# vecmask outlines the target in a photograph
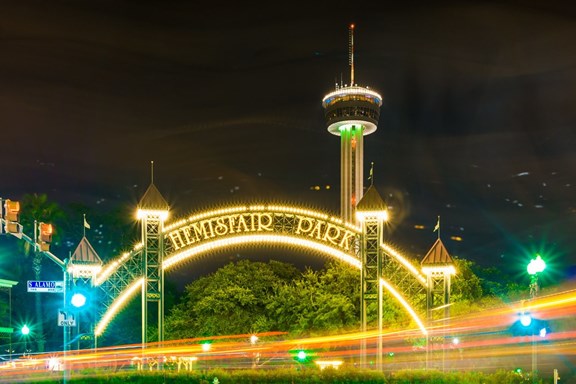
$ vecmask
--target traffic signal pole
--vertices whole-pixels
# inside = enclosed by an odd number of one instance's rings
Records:
[[[36,221],[34,223],[34,238],[31,238],[27,235],[23,233],[21,224],[19,222],[19,211],[20,207],[18,202],[7,200],[3,201],[0,197],[0,228],[7,230],[5,232],[32,245],[35,252],[39,252],[53,262],[60,266],[63,272],[64,287],[63,292],[63,303],[66,309],[66,295],[68,280],[67,261],[63,261],[47,250],[42,250],[42,246],[38,242],[38,232],[39,228]],[[63,335],[63,362],[64,366],[63,375],[63,383],[66,384],[68,379],[68,371],[65,363],[66,357],[69,327],[64,326]],[[6,212],[6,216],[2,216],[2,207]]]
[[[62,361],[63,367],[63,384],[67,384],[69,373],[68,367],[66,361],[68,345],[69,332],[70,326],[69,328],[66,324],[63,328],[63,357]],[[69,282],[69,276],[67,270],[67,262],[64,262],[63,269],[63,307],[65,312],[67,309],[67,290]]]

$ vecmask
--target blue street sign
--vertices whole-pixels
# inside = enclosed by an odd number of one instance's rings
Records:
[[[32,281],[28,280],[27,283],[27,292],[36,292],[59,293],[64,293],[64,281]]]

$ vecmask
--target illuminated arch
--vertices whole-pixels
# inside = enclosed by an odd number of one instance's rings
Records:
[[[201,213],[167,226],[164,231],[165,240],[167,247],[162,268],[166,271],[179,264],[221,249],[242,245],[265,244],[293,246],[314,251],[343,262],[357,269],[361,269],[361,263],[358,253],[357,241],[360,234],[360,229],[335,217],[320,212],[294,207],[271,205],[253,205],[234,207]],[[141,275],[132,277],[130,282],[125,284],[108,307],[95,328],[95,335],[100,337],[118,312],[141,288],[144,280]],[[125,254],[105,267],[95,281],[95,285],[100,285],[110,278],[140,251],[142,245],[137,245],[132,253]],[[402,305],[425,335],[427,332],[420,318],[407,300],[387,279],[383,278],[380,284]],[[383,249],[401,266],[421,284],[425,284],[426,280],[417,269],[390,246],[383,244]]]

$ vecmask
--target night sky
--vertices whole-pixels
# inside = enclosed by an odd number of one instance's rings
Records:
[[[525,264],[536,251],[544,254],[562,279],[574,274],[576,255],[576,85],[576,8],[560,5],[567,2],[508,1],[406,2],[291,2],[271,2],[259,7],[228,6],[217,2],[167,1],[53,1],[4,2],[0,6],[0,197],[17,199],[26,193],[44,193],[62,205],[75,201],[106,209],[120,203],[136,204],[150,182],[150,161],[154,160],[154,182],[173,208],[173,216],[180,217],[199,210],[248,201],[286,202],[336,212],[339,208],[339,139],[326,131],[321,100],[341,80],[348,82],[348,23],[356,23],[356,82],[381,92],[384,98],[378,130],[365,139],[365,176],[374,161],[375,186],[391,208],[392,223],[387,240],[417,258],[422,258],[436,238],[433,228],[440,215],[442,240],[451,254],[482,264],[524,273]]]

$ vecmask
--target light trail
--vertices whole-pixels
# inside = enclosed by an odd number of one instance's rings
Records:
[[[552,328],[545,338],[535,337],[538,356],[538,367],[542,372],[557,368],[567,370],[567,364],[576,364],[576,330],[573,318],[576,313],[576,290],[569,290],[552,295],[544,296],[530,302],[522,301],[484,310],[464,316],[444,319],[438,324],[428,328],[428,352],[425,343],[426,339],[418,328],[400,330],[387,328],[382,335],[384,350],[384,370],[391,372],[404,369],[424,369],[428,358],[429,368],[435,369],[489,371],[522,367],[526,372],[530,371],[531,358],[533,351],[532,336],[515,336],[511,331],[511,327],[516,324],[522,311],[528,311],[535,316],[550,322]],[[0,381],[31,381],[55,377],[59,372],[50,372],[49,365],[58,359],[56,366],[65,366],[74,372],[87,369],[109,375],[112,367],[115,371],[155,369],[163,365],[177,371],[222,368],[231,369],[295,367],[299,364],[294,358],[295,351],[302,349],[308,351],[314,360],[334,363],[344,367],[359,367],[361,352],[361,340],[366,340],[368,360],[376,360],[379,334],[376,330],[362,332],[294,339],[288,340],[285,332],[257,333],[258,342],[250,343],[251,334],[232,335],[186,339],[147,344],[145,348],[138,344],[68,352],[65,361],[55,353],[39,355],[0,366]],[[206,342],[212,343],[210,350],[204,350],[201,345]],[[451,343],[456,336],[459,344]]]

